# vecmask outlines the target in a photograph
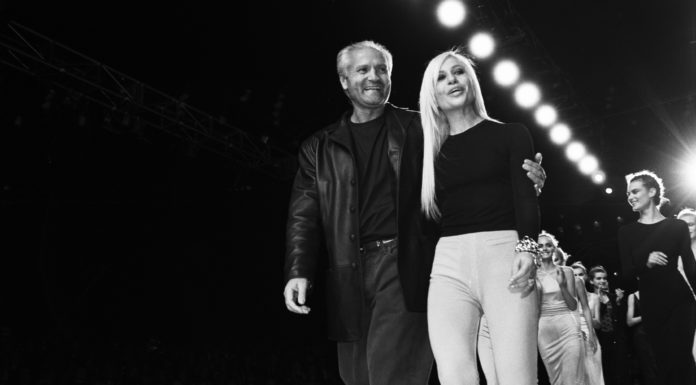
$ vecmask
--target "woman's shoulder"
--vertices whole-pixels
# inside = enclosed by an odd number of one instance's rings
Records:
[[[515,132],[530,132],[524,124],[516,122],[503,122],[495,120],[488,119],[485,123],[490,127],[500,130],[505,130]]]

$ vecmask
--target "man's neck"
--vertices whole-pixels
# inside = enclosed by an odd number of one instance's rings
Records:
[[[352,114],[350,118],[351,122],[356,123],[363,123],[371,121],[378,118],[383,115],[385,109],[385,105],[375,108],[367,108],[356,106],[354,105]]]

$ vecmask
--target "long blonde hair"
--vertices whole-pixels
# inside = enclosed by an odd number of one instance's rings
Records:
[[[447,58],[453,57],[462,63],[469,82],[469,92],[473,93],[474,101],[473,111],[478,117],[488,120],[493,120],[488,115],[484,103],[479,83],[475,72],[473,63],[470,59],[454,50],[450,50],[442,53],[431,60],[425,70],[420,91],[419,102],[424,141],[423,168],[421,194],[421,209],[430,219],[439,219],[441,214],[436,202],[435,173],[435,162],[441,148],[449,134],[449,124],[445,116],[438,106],[436,96],[436,86],[441,66]]]

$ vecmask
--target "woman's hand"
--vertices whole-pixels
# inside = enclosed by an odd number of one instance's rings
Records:
[[[536,268],[535,259],[532,253],[526,252],[520,252],[516,254],[512,264],[511,277],[509,281],[509,288],[514,289],[520,289],[525,293],[530,292],[534,287],[534,280],[536,273]]]
[[[590,335],[588,337],[588,341],[593,354],[596,353],[598,345],[597,337],[593,331],[590,331]]]
[[[659,251],[654,251],[649,254],[649,256],[646,265],[648,268],[652,268],[655,266],[663,266],[667,265],[668,261],[668,257],[663,253]]]
[[[566,280],[566,276],[564,272],[561,268],[557,268],[555,277],[560,287],[565,287],[567,281]]]

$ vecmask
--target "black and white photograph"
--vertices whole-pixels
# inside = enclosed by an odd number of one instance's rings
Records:
[[[270,0],[135,2],[0,0],[0,385],[696,385],[696,4],[693,0],[576,2],[565,0]]]

